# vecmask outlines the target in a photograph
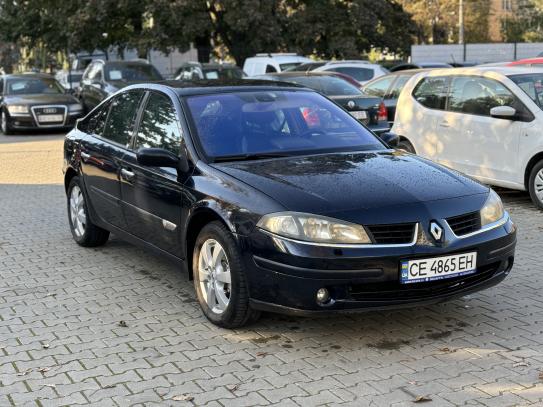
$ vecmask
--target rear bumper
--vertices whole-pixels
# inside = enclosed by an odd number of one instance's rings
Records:
[[[425,305],[444,301],[488,288],[502,281],[509,273],[513,265],[516,242],[516,229],[509,220],[505,225],[472,238],[464,239],[451,247],[443,248],[414,246],[410,248],[382,249],[358,249],[366,252],[351,253],[327,252],[322,248],[312,251],[306,247],[292,247],[295,243],[283,241],[271,243],[283,245],[282,253],[271,252],[264,242],[267,237],[263,237],[250,252],[246,251],[245,260],[249,275],[250,301],[253,308],[261,310],[300,315],[311,315],[332,312],[346,312],[388,309]],[[401,260],[438,256],[477,251],[477,273],[435,281],[407,284],[399,283]],[[334,301],[320,306],[316,300],[316,293],[321,288],[326,288]]]

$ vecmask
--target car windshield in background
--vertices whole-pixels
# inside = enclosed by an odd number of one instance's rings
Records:
[[[231,68],[233,69],[225,68],[221,69],[209,68],[204,68],[203,73],[206,79],[210,80],[221,79],[241,79],[243,76],[243,72],[239,69]]]
[[[301,65],[301,62],[293,62],[289,63],[279,64],[281,71],[294,70],[296,69],[293,69]]]
[[[105,70],[105,76],[108,81],[155,81],[163,79],[159,72],[152,65],[140,64],[115,64],[111,65],[106,65]]]
[[[532,74],[528,74],[512,75],[508,77],[528,95],[540,108],[543,108],[543,74],[539,73],[534,73]]]
[[[331,96],[347,95],[352,96],[358,96],[363,94],[360,90],[343,79],[331,76],[301,76],[299,77],[291,77],[285,78],[286,81],[296,83],[316,90],[326,95]]]
[[[8,79],[6,82],[6,94],[11,95],[43,94],[59,94],[64,93],[64,89],[56,80],[47,78],[32,78],[18,78]]]
[[[188,98],[187,102],[196,128],[200,144],[207,156],[216,161],[258,158],[262,156],[283,156],[312,153],[379,150],[386,147],[355,119],[335,104],[317,93],[304,91],[280,91],[270,90],[194,96]]]

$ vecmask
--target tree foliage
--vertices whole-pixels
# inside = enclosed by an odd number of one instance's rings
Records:
[[[326,58],[359,57],[374,47],[402,53],[408,50],[416,28],[410,17],[396,0],[143,0],[0,0],[0,39],[29,47],[44,46],[49,52],[105,49],[111,46],[137,48],[139,56],[144,57],[148,49],[155,48],[167,51],[172,48],[187,49],[191,44],[214,49],[221,54],[225,53],[241,65],[245,58],[259,52],[294,51]]]

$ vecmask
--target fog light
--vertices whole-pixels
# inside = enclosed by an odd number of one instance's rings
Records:
[[[320,288],[317,292],[316,297],[317,303],[322,304],[323,304],[329,301],[330,297],[330,295],[327,289],[325,288]]]

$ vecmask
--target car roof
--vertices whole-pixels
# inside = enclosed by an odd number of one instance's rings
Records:
[[[496,74],[505,76],[518,74],[539,73],[543,73],[543,68],[526,67],[518,66],[476,66],[474,67],[444,68],[434,69],[428,70],[428,76],[451,75],[467,75]]]
[[[272,73],[264,74],[263,76],[284,78],[295,77],[300,77],[304,76],[309,77],[317,77],[321,76],[330,77],[339,77],[336,72],[330,71],[283,71],[285,72]]]
[[[160,85],[169,87],[180,96],[199,95],[225,93],[240,91],[258,91],[297,90],[301,89],[313,91],[312,90],[296,84],[286,82],[252,79],[219,79],[215,80],[205,80],[183,81],[176,80],[162,81],[152,85]],[[142,85],[134,85],[129,88],[137,87]]]
[[[515,61],[509,63],[509,66],[513,66],[519,64],[543,64],[543,58],[541,57],[538,57],[534,58],[528,58]]]

